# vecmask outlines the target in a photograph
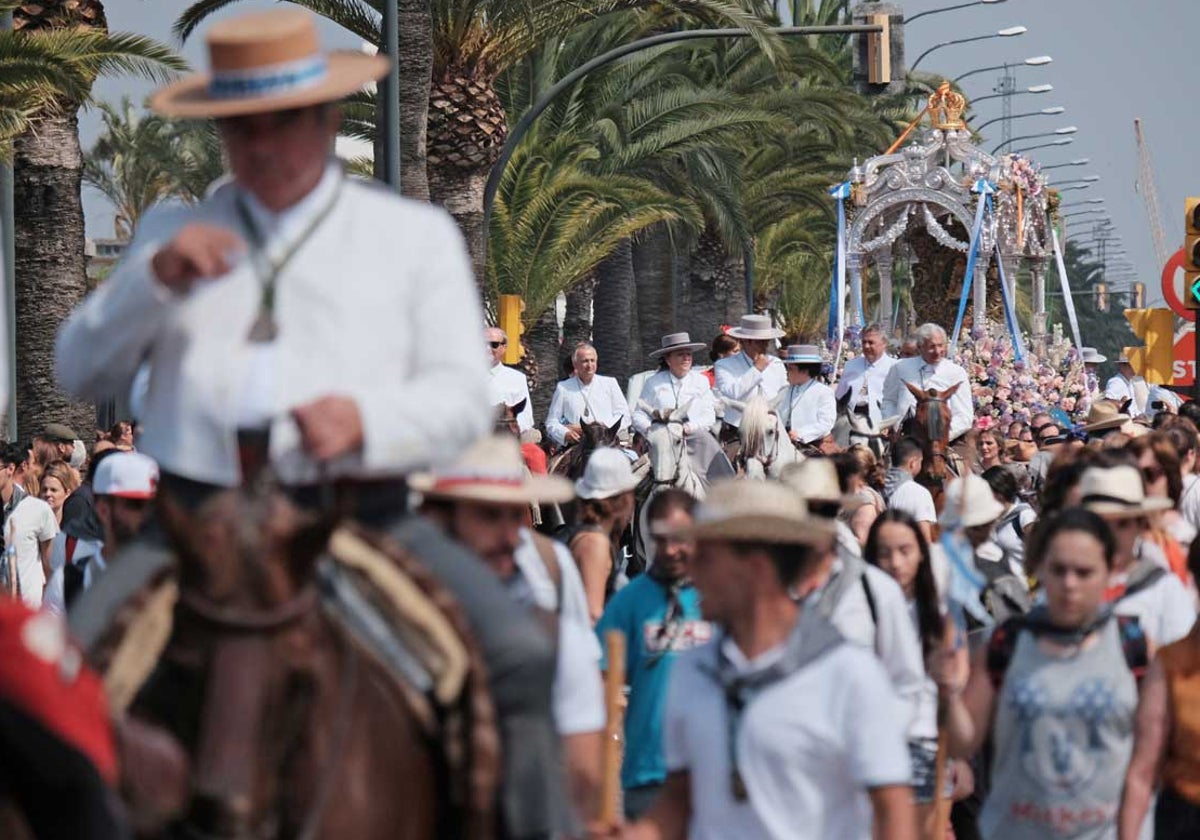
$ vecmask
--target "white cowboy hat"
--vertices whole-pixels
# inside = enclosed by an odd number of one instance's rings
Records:
[[[1094,467],[1085,470],[1080,480],[1079,491],[1082,506],[1105,518],[1124,518],[1138,516],[1166,510],[1174,506],[1170,498],[1146,497],[1142,478],[1137,468],[1129,465],[1120,465],[1106,468]]]
[[[569,501],[573,496],[571,483],[566,479],[556,476],[531,474],[526,468],[516,439],[509,435],[493,435],[479,440],[452,464],[436,471],[413,474],[409,478],[409,487],[427,498],[450,500],[476,501],[503,504],[555,503]]]
[[[639,479],[634,475],[628,458],[618,449],[610,447],[601,447],[592,452],[586,465],[583,475],[575,484],[575,493],[579,498],[597,500],[610,498],[632,490],[638,485]]]
[[[1100,364],[1106,362],[1107,358],[1099,353],[1095,348],[1089,347],[1082,347],[1080,353],[1082,362],[1086,364]]]
[[[1130,364],[1128,359],[1123,353],[1117,357],[1116,362],[1118,365],[1123,364]]]
[[[827,545],[836,533],[835,521],[810,516],[804,501],[791,488],[775,482],[747,481],[729,478],[714,481],[705,500],[697,506],[693,524],[675,531],[676,535],[684,538],[808,545]]]
[[[788,464],[780,471],[780,481],[797,493],[806,504],[834,504],[850,506],[859,506],[862,501],[858,496],[842,493],[839,482],[835,465],[831,459],[823,457],[810,457],[802,461]]]
[[[1125,425],[1131,419],[1129,415],[1121,413],[1117,405],[1110,400],[1097,400],[1090,409],[1083,430],[1089,433],[1119,428]]]
[[[733,338],[753,340],[769,340],[783,337],[785,332],[772,326],[771,316],[752,314],[743,315],[738,326],[729,330],[727,334]]]
[[[939,518],[939,525],[950,529],[958,527],[968,528],[990,524],[999,519],[1005,512],[1005,506],[996,499],[988,482],[981,477],[971,474],[955,480],[947,486],[943,511]]]
[[[150,99],[150,107],[162,115],[183,118],[221,118],[294,109],[342,99],[385,75],[390,64],[385,57],[358,52],[322,52],[313,14],[297,9],[278,9],[241,15],[216,23],[206,36],[211,73],[194,74],[159,89]]]
[[[822,364],[823,360],[818,347],[814,345],[790,345],[787,349],[785,358],[783,360],[785,365],[796,364]]]
[[[661,340],[661,348],[649,353],[649,358],[656,358],[678,350],[698,351],[708,346],[701,342],[692,342],[687,331],[665,335]]]

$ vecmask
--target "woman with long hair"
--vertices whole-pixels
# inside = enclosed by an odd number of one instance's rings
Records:
[[[70,466],[66,461],[58,460],[48,464],[42,472],[41,481],[40,498],[48,504],[53,512],[57,523],[61,526],[64,505],[67,499],[79,486],[78,474]]]
[[[978,823],[984,840],[1039,840],[1051,836],[1061,840],[1111,840],[1116,834],[1117,805],[1132,749],[1132,726],[1138,698],[1137,677],[1150,657],[1145,637],[1134,623],[1116,618],[1104,596],[1118,547],[1106,520],[1086,509],[1070,508],[1039,522],[1029,540],[1028,552],[1041,570],[1045,601],[1027,615],[1007,621],[994,631],[988,643],[974,654],[969,672],[943,654],[932,669],[946,702],[945,729],[950,754],[964,759],[976,754],[989,737],[992,743],[991,788]]]
[[[1153,522],[1155,534],[1150,535],[1170,557],[1175,552],[1179,557],[1179,562],[1171,564],[1180,572],[1186,562],[1185,553],[1196,535],[1196,528],[1184,518],[1179,509],[1183,494],[1183,476],[1181,460],[1170,435],[1162,431],[1156,431],[1133,440],[1128,448],[1137,460],[1137,465],[1142,476],[1146,496],[1171,499],[1172,507],[1159,514]],[[1172,540],[1178,544],[1172,548],[1167,541]]]
[[[932,566],[930,549],[914,519],[906,512],[886,509],[872,524],[863,552],[864,559],[891,575],[905,594],[927,664],[937,654],[946,649],[948,638],[955,649],[948,654],[962,670],[968,667],[966,645],[955,644],[956,635],[953,621],[947,614],[939,595]],[[933,836],[936,814],[935,780],[938,733],[938,688],[932,678],[927,677],[909,733],[909,744],[913,770],[913,789],[921,827],[921,836],[927,840],[942,840]]]

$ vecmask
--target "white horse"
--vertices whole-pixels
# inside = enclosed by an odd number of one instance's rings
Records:
[[[705,481],[695,469],[688,451],[684,428],[690,403],[669,411],[654,411],[643,401],[639,401],[639,408],[651,416],[651,425],[645,436],[648,445],[649,467],[653,489],[665,487],[674,487],[684,490],[697,499],[703,499],[706,494]]]
[[[739,458],[743,465],[745,478],[759,480],[769,477],[778,478],[788,464],[804,461],[804,457],[793,444],[776,409],[763,397],[757,395],[745,402],[726,400],[727,405],[740,411],[742,415],[739,427],[741,450]]]

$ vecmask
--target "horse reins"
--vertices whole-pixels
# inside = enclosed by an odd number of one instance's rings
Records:
[[[220,605],[192,592],[180,594],[179,603],[189,613],[220,630],[242,633],[273,633],[282,630],[299,620],[316,605],[318,594],[315,587],[309,585],[294,597],[273,608],[260,610],[248,610]]]

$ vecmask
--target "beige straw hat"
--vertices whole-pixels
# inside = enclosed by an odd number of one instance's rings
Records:
[[[714,481],[706,498],[697,508],[693,524],[679,530],[677,535],[685,538],[804,545],[827,545],[835,534],[835,521],[820,519],[810,515],[804,500],[788,486],[775,482],[749,481],[729,478]]]
[[[1107,468],[1093,467],[1086,470],[1080,479],[1079,490],[1082,506],[1106,518],[1123,518],[1141,516],[1166,510],[1174,506],[1170,498],[1145,497],[1142,478],[1137,468],[1126,464]]]
[[[386,57],[357,52],[322,52],[313,15],[300,9],[278,9],[241,15],[216,23],[206,36],[211,72],[195,74],[161,88],[150,99],[151,108],[162,115],[184,118],[218,118],[294,109],[342,99],[383,76],[390,65]]]
[[[1109,400],[1097,400],[1092,406],[1087,417],[1084,427],[1085,432],[1094,432],[1119,428],[1131,420],[1129,415],[1121,413],[1118,406]]]
[[[409,477],[409,487],[427,498],[449,500],[475,501],[500,504],[554,503],[569,501],[574,495],[571,482],[561,477],[532,474],[526,469],[517,440],[509,435],[493,435],[482,439],[470,448],[453,464],[437,471],[414,474]]]

